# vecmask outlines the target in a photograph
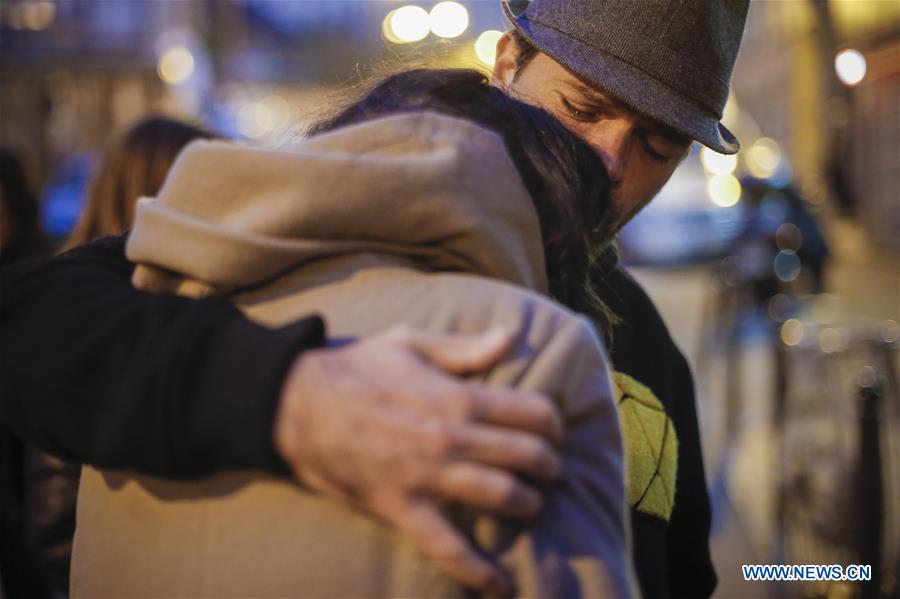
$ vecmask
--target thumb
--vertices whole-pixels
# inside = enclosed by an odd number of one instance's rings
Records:
[[[454,334],[419,331],[412,331],[406,339],[411,349],[440,368],[450,373],[460,375],[480,372],[494,365],[509,349],[512,343],[512,335],[500,329],[492,329],[481,334]]]

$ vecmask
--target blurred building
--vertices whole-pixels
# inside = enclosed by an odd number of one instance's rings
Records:
[[[419,9],[394,15],[404,5],[387,1],[180,0],[176,2],[143,0],[3,0],[0,11],[0,142],[24,154],[46,192],[45,224],[56,237],[65,234],[80,209],[78,190],[83,188],[92,159],[112,133],[150,113],[163,113],[198,121],[228,136],[270,144],[278,144],[321,115],[368,77],[410,64],[442,64],[485,68],[474,47],[481,32],[503,28],[499,5],[493,2],[445,3],[443,14],[428,15],[438,2],[411,4]]]
[[[800,191],[816,205],[831,200],[840,211],[857,215],[878,242],[900,249],[900,161],[898,155],[900,124],[900,3],[889,0],[814,0],[797,2],[754,2],[741,54],[736,69],[732,87],[741,104],[764,126],[762,133],[782,143],[791,162]],[[836,64],[840,52],[855,48],[862,61]],[[841,75],[850,77],[849,82],[841,81]]]

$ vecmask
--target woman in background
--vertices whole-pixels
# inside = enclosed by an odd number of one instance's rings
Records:
[[[137,199],[143,196],[156,196],[175,158],[188,143],[196,139],[210,139],[218,137],[203,129],[165,117],[151,117],[138,122],[108,148],[90,185],[85,209],[63,249],[71,249],[102,237],[122,234],[131,228]]]

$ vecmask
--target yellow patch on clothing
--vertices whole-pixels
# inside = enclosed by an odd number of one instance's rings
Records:
[[[613,390],[616,397],[625,446],[627,475],[626,482],[629,504],[638,510],[669,521],[674,504],[678,449],[676,433],[672,422],[661,403],[650,389],[627,374],[615,372],[613,376]]]

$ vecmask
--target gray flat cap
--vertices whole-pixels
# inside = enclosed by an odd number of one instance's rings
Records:
[[[687,135],[717,152],[731,155],[741,149],[738,139],[720,122],[728,95],[730,77],[740,45],[750,0],[530,0],[502,0],[504,13],[518,31],[537,48],[599,89],[605,91],[639,111]]]

